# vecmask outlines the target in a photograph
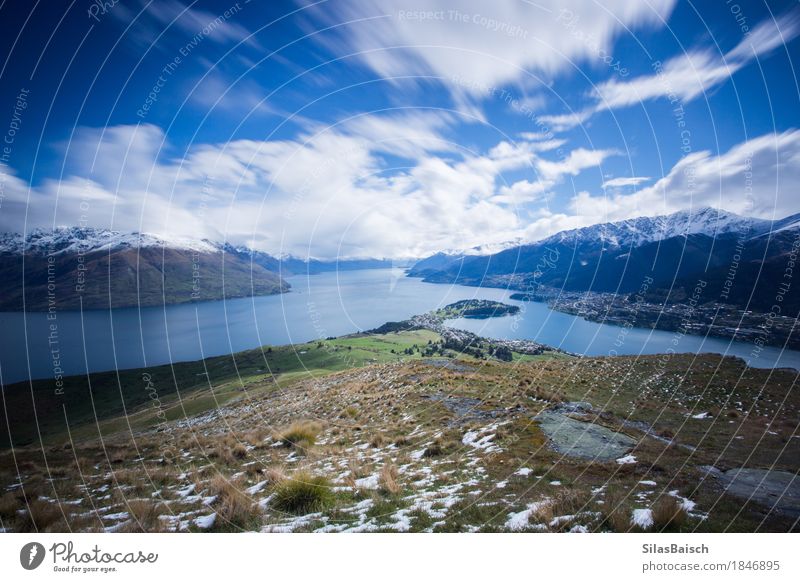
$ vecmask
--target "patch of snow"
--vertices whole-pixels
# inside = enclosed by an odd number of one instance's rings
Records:
[[[208,529],[213,527],[217,517],[217,513],[212,513],[205,516],[201,516],[194,519],[193,522],[196,526],[202,529]]]
[[[550,499],[546,499],[528,504],[525,510],[515,513],[510,514],[505,524],[505,528],[514,531],[520,530],[529,527],[529,521],[531,516],[550,503]]]
[[[629,464],[633,464],[637,462],[635,456],[631,454],[626,455],[626,456],[616,459],[616,463],[620,465]]]
[[[643,509],[634,509],[631,518],[631,524],[645,529],[651,528],[654,523],[652,509],[647,508]]]
[[[379,482],[379,474],[373,474],[373,475],[355,480],[355,484],[358,488],[367,489],[377,489]]]
[[[245,490],[247,494],[252,495],[256,494],[260,491],[266,486],[267,482],[268,481],[264,480],[250,487]]]

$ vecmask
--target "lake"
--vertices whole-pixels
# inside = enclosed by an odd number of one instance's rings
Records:
[[[57,363],[65,375],[157,365],[231,353],[268,344],[297,343],[371,329],[387,321],[398,321],[462,299],[482,298],[520,305],[524,311],[521,317],[508,317],[485,320],[455,320],[449,324],[491,337],[531,339],[577,353],[605,355],[615,348],[619,354],[646,354],[664,352],[672,346],[678,352],[715,352],[744,357],[757,367],[800,367],[800,353],[766,347],[756,359],[749,357],[753,345],[714,338],[683,336],[675,347],[672,332],[631,329],[598,324],[551,310],[544,304],[511,301],[507,290],[423,283],[420,279],[405,277],[402,269],[379,269],[288,277],[293,291],[281,295],[159,307],[115,309],[110,311],[58,312],[55,320],[48,320],[45,313],[0,313],[0,379],[4,385],[30,378],[52,378]],[[618,347],[621,331],[627,332]]]

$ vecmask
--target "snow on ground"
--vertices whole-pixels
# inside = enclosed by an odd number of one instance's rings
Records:
[[[621,465],[628,464],[632,464],[637,463],[636,458],[633,454],[629,454],[625,456],[617,459],[616,458],[616,463]]]
[[[529,527],[529,523],[530,517],[542,509],[552,501],[548,498],[544,498],[546,499],[528,504],[525,510],[515,513],[510,514],[505,524],[506,529],[514,531],[524,529]],[[537,528],[541,529],[545,527],[541,524],[537,524]]]
[[[208,515],[198,517],[193,520],[193,523],[198,527],[202,529],[208,529],[214,526],[217,516],[216,512]]]
[[[643,509],[634,509],[631,518],[631,524],[642,528],[643,529],[649,529],[653,524],[653,514],[651,509],[647,508]]]

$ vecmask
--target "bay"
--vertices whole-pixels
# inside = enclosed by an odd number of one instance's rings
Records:
[[[454,320],[448,324],[490,337],[531,339],[573,352],[591,355],[660,353],[672,348],[679,352],[716,352],[743,357],[756,367],[800,367],[800,352],[768,348],[752,358],[753,345],[714,338],[683,336],[675,347],[673,333],[598,324],[553,311],[543,304],[512,301],[507,290],[423,283],[420,279],[405,277],[402,269],[375,269],[288,277],[293,291],[279,295],[159,307],[115,309],[110,311],[57,311],[54,319],[43,313],[0,313],[0,379],[4,385],[25,380],[108,370],[135,368],[221,355],[265,345],[299,343],[368,330],[390,321],[400,321],[462,299],[481,298],[521,305],[522,316],[477,320]],[[619,341],[621,330],[625,330],[623,342]]]

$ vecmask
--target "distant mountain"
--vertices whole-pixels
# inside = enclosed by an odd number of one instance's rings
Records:
[[[521,240],[517,239],[516,240],[499,243],[491,243],[477,246],[465,249],[451,249],[440,251],[431,256],[413,263],[408,270],[408,275],[414,277],[424,277],[429,274],[452,269],[457,269],[459,264],[466,258],[480,256],[487,256],[498,253],[505,250],[516,248],[522,244]]]
[[[25,237],[15,233],[0,234],[0,310],[15,311],[25,308],[29,311],[47,311],[52,305],[57,309],[100,309],[137,306],[151,306],[257,295],[267,295],[288,291],[289,286],[276,272],[226,251],[224,246],[209,241],[164,237],[140,233],[122,233],[105,230],[73,227],[34,231]]]
[[[646,278],[652,279],[647,291],[649,297],[681,301],[701,279],[708,283],[702,301],[717,301],[767,310],[775,303],[776,285],[781,282],[793,248],[796,252],[800,226],[800,214],[774,221],[747,218],[713,208],[702,208],[691,212],[682,211],[666,216],[646,217],[561,232],[537,242],[518,246],[486,256],[447,255],[440,253],[416,263],[409,271],[409,275],[422,277],[429,282],[498,286],[534,291],[541,285],[572,291],[636,293]],[[800,284],[796,284],[783,303],[785,309],[796,314],[800,306]]]
[[[220,247],[227,253],[259,265],[282,276],[301,275],[312,275],[329,272],[371,269],[382,269],[408,266],[407,263],[395,261],[388,259],[376,259],[372,258],[360,259],[346,259],[324,260],[312,258],[303,259],[290,255],[284,255],[278,258],[267,253],[242,246],[236,246],[229,244],[225,244]]]
[[[92,228],[69,227],[52,230],[38,229],[24,237],[18,233],[0,233],[0,311],[15,311],[23,309],[23,280],[26,300],[25,306],[28,311],[45,311],[53,300],[59,309],[79,309],[82,305],[84,309],[106,309],[110,307],[149,306],[272,294],[289,291],[290,285],[282,278],[295,275],[364,269],[390,268],[407,265],[386,259],[346,259],[336,260],[302,259],[290,256],[276,258],[270,254],[229,243],[140,233],[128,233]]]

